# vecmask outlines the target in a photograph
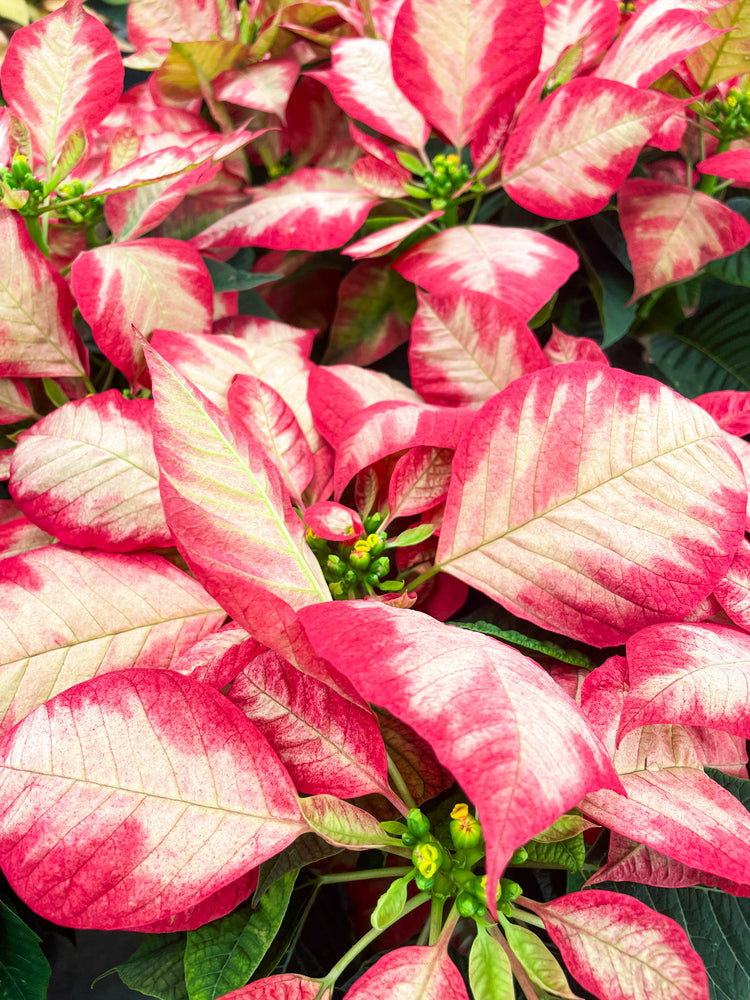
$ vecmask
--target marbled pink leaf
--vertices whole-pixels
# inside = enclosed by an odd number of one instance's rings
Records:
[[[183,930],[193,930],[221,917],[231,912],[247,899],[257,886],[259,868],[254,868],[235,881],[223,887],[201,901],[167,917],[137,928],[138,933],[172,933]]]
[[[271,651],[245,656],[241,647],[236,647],[233,657],[243,664],[232,686],[229,697],[265,736],[288,771],[298,791],[307,794],[327,793],[343,799],[375,792],[392,797],[388,784],[386,751],[375,716],[367,705],[353,703],[316,678],[302,672]]]
[[[628,639],[629,686],[622,712],[618,737],[636,728],[652,723],[674,723],[709,727],[747,738],[750,734],[750,637],[745,632],[717,625],[670,623],[645,628]]]
[[[289,844],[306,829],[289,776],[266,741],[240,711],[214,689],[170,671],[138,669],[95,678],[61,693],[26,718],[0,742],[0,856],[7,879],[25,902],[48,919],[63,925],[107,929],[138,927],[179,912],[221,889]]]
[[[160,488],[166,517],[182,555],[197,577],[233,618],[264,644],[273,647],[294,619],[294,609],[309,603],[331,599],[321,571],[304,538],[304,526],[293,509],[276,469],[267,461],[260,446],[148,346],[148,357],[155,399],[154,444],[160,471]]]
[[[314,367],[300,348],[299,335],[309,333],[281,323],[262,321],[232,324],[232,330],[242,326],[242,335],[220,334],[203,335],[183,334],[171,331],[157,331],[152,341],[157,351],[214,403],[228,412],[228,396],[233,379],[240,375],[251,375],[272,388],[290,409],[307,441],[313,458],[314,478],[307,488],[310,501],[329,494],[333,463],[332,451],[316,430],[308,400],[308,382]]]
[[[0,207],[0,244],[3,249],[0,258],[0,375],[11,377],[79,377],[88,373],[88,360],[73,326],[73,309],[75,304],[65,281],[33,242],[22,219],[16,212]]]
[[[639,900],[624,894],[600,890],[587,890],[568,894],[547,904],[531,906],[560,950],[565,964],[578,982],[602,1000],[631,1000],[636,997],[659,998],[663,1000],[709,1000],[708,982],[703,962],[693,949],[686,933],[674,920],[653,910]]]
[[[532,318],[578,268],[578,257],[573,251],[543,234],[530,230],[481,225],[471,225],[450,228],[427,239],[400,256],[394,263],[394,268],[405,277],[428,291],[443,295],[471,291],[487,293],[519,312],[524,320]]]
[[[710,157],[698,163],[696,168],[700,173],[713,175],[732,180],[743,186],[750,185],[750,150],[743,148],[726,151]]]
[[[659,92],[643,91],[617,82],[579,77],[561,86],[539,104],[522,111],[504,147],[502,165],[503,186],[512,199],[531,212],[552,218],[575,219],[594,214],[604,208],[628,175],[645,143],[675,110],[675,99]]]
[[[724,431],[734,435],[743,436],[750,434],[750,392],[729,389],[703,393],[692,400],[708,412]]]
[[[11,37],[0,74],[3,96],[13,114],[22,120],[30,133],[36,157],[51,164],[60,152],[66,139],[77,129],[88,129],[100,123],[113,108],[122,92],[123,80],[122,60],[114,36],[99,20],[84,10],[81,0],[69,0],[64,6],[14,33]]]
[[[647,179],[629,179],[621,186],[618,196],[620,221],[632,265],[635,284],[632,301],[666,284],[692,276],[708,262],[728,255],[743,248],[750,239],[750,225],[736,212],[699,190]]]
[[[279,472],[291,496],[301,505],[301,495],[312,479],[315,471],[314,462],[310,447],[292,410],[274,388],[252,375],[238,373],[228,390],[227,403],[230,417],[262,446],[269,460]]]
[[[166,6],[157,0],[131,0],[127,13],[128,40],[139,49],[146,49],[160,57],[153,67],[158,66],[169,50],[171,41],[184,42],[234,36],[227,33],[228,24],[223,20],[234,7],[234,3],[222,4],[214,0],[175,0]]]
[[[54,538],[24,516],[12,500],[0,500],[0,559],[5,559],[38,548],[54,543]]]
[[[330,501],[320,501],[308,507],[304,512],[304,519],[307,526],[317,535],[328,540],[346,543],[355,541],[364,531],[362,521],[357,512],[341,504]]]
[[[257,980],[224,996],[220,1000],[331,1000],[331,992],[329,988],[320,994],[321,981],[312,979],[296,974],[285,973]]]
[[[445,295],[418,293],[418,308],[413,321],[409,346],[409,362],[412,385],[428,403],[449,406],[479,406],[518,377],[549,365],[533,333],[518,314],[501,304],[496,298],[478,292],[466,291]]]
[[[464,407],[448,408],[424,404],[417,406],[405,402],[396,401],[388,403],[375,403],[348,422],[345,436],[338,442],[334,475],[334,495],[340,496],[355,474],[380,459],[408,448],[427,446],[454,449],[464,431],[472,420],[473,412]]]
[[[158,238],[149,238],[103,246],[81,254],[74,262],[71,271],[71,282],[81,313],[90,325],[97,344],[112,363],[127,376],[133,388],[149,384],[142,345],[137,339],[136,332],[146,338],[157,328],[194,333],[207,333],[211,330],[213,286],[206,267],[197,251],[184,241]]]
[[[442,502],[447,495],[452,471],[453,449],[424,446],[417,446],[411,448],[399,458],[394,467],[389,480],[388,491],[389,520],[401,517],[420,514]]]
[[[429,800],[450,786],[453,781],[452,776],[438,761],[430,745],[405,723],[379,706],[375,706],[374,710],[378,718],[381,732],[389,757],[401,775],[417,805]]]
[[[725,575],[717,584],[714,590],[714,596],[730,619],[741,628],[750,631],[750,542],[744,537]]]
[[[316,651],[349,677],[363,697],[400,717],[431,745],[442,765],[449,769],[480,813],[488,850],[488,895],[494,898],[494,887],[512,851],[578,801],[588,787],[619,787],[606,753],[586,725],[577,707],[538,665],[515,650],[488,637],[445,626],[414,610],[397,610],[375,602],[333,602],[301,611],[299,615]],[[368,636],[368,656],[361,656],[361,635]]]
[[[252,245],[281,250],[309,250],[318,251],[337,248],[351,238],[365,220],[370,210],[379,200],[359,186],[351,177],[339,170],[305,168],[255,190],[252,205],[231,212],[196,236],[192,242],[199,249]]]
[[[552,69],[573,46],[581,46],[579,69],[583,69],[605,50],[614,37],[619,26],[620,13],[617,0],[552,0],[544,7],[544,23],[543,50],[539,69],[543,72]]]
[[[595,71],[596,76],[611,80],[616,80],[644,89],[705,43],[723,34],[723,30],[707,25],[703,19],[712,8],[726,6],[723,0],[716,0],[712,3],[679,2],[668,1],[641,6],[628,20],[621,33]]]
[[[420,217],[404,221],[374,232],[347,246],[341,252],[356,259],[373,258],[383,256],[391,252],[407,237],[418,231],[429,223],[444,215],[444,211],[441,209],[432,211]]]
[[[394,199],[406,197],[407,193],[404,188],[403,172],[391,166],[372,156],[366,155],[352,163],[351,173],[361,187],[373,195],[383,199]]]
[[[553,324],[551,336],[544,348],[543,353],[552,365],[583,361],[588,361],[609,365],[609,361],[606,355],[596,342],[590,338],[583,336],[574,336],[566,334]]]
[[[358,979],[345,995],[344,1000],[382,1000],[385,996],[390,1000],[468,1000],[468,994],[460,973],[448,956],[446,949],[441,944],[434,946],[408,946],[399,948],[381,957]]]
[[[229,70],[220,74],[212,82],[214,94],[218,100],[230,102],[244,107],[277,115],[284,122],[287,103],[300,72],[300,65],[294,58],[277,58],[267,62],[255,63],[238,70]]]
[[[328,86],[336,103],[352,118],[387,136],[412,147],[422,148],[428,137],[429,129],[422,116],[395,83],[391,66],[391,52],[387,41],[371,38],[344,38],[334,43],[331,49],[332,66],[330,70],[316,71],[310,74]]]
[[[428,122],[444,134],[453,146],[462,147],[471,141],[483,116],[492,105],[517,88],[521,88],[535,76],[539,62],[544,24],[543,10],[535,0],[405,0],[396,18],[391,43],[391,57],[396,85],[406,94]]]
[[[2,635],[0,716],[4,732],[49,698],[71,686],[99,674],[140,666],[165,669],[198,639],[218,626],[226,615],[194,580],[154,554],[114,554],[47,546],[0,562],[0,631]]]
[[[224,655],[238,645],[245,642],[257,652],[263,648],[256,640],[250,638],[246,630],[234,622],[230,623],[200,639],[175,659],[170,666],[171,670],[187,675],[219,690],[232,681],[241,667],[239,663],[235,664],[231,656]]]
[[[158,469],[153,450],[151,423],[153,401],[144,399],[127,400],[115,389],[66,404],[44,417],[20,436],[11,464],[9,490],[24,514],[62,542],[82,548],[90,546],[108,551],[127,551],[171,546],[171,534],[165,521],[158,490]]]
[[[482,407],[458,448],[437,556],[439,566],[487,594],[514,613],[554,631],[599,646],[616,645],[645,625],[683,618],[724,576],[742,537],[747,493],[737,461],[712,419],[699,408],[655,381],[597,364],[558,365],[518,379]]]
[[[37,418],[38,415],[34,409],[30,394],[23,381],[17,378],[2,378],[0,380],[0,424],[12,423],[30,418]]]

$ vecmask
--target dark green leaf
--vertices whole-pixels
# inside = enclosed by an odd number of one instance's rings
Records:
[[[283,275],[262,273],[252,273],[238,269],[227,263],[204,257],[204,262],[210,274],[215,292],[238,291],[250,289],[281,277]]]
[[[744,293],[715,303],[679,325],[672,334],[656,334],[649,340],[649,352],[654,363],[680,393],[691,398],[706,392],[725,389],[750,390],[750,353],[747,349],[747,332],[750,325],[750,296]]]
[[[245,985],[256,969],[276,935],[286,911],[297,873],[293,871],[287,873],[267,890],[257,907],[246,904],[226,916],[188,933],[184,959],[184,968],[189,1000],[213,1000]]]
[[[722,891],[699,887],[676,889],[659,888],[629,883],[604,883],[596,887],[623,892],[635,897],[654,909],[678,922],[687,933],[693,947],[703,959],[708,976],[711,1000],[739,1000],[750,996],[750,899],[734,897]]]
[[[706,267],[707,273],[729,284],[746,287],[750,287],[750,247],[746,247],[728,256],[708,263]],[[750,222],[750,198],[744,197],[736,197],[727,200],[726,206],[741,215]]]
[[[297,870],[341,853],[343,849],[334,847],[310,831],[301,835],[287,848],[264,863],[260,867],[258,882],[253,898],[253,904],[257,905],[270,886],[288,872]]]
[[[512,629],[502,629],[492,623],[484,621],[474,622],[450,622],[450,624],[494,637],[504,642],[519,646],[525,649],[530,649],[563,662],[588,669],[593,669],[596,665],[585,653],[575,650],[567,650],[550,641],[532,638]]]
[[[0,997],[4,1000],[45,1000],[50,975],[50,967],[40,948],[40,938],[7,906],[0,901]]]
[[[586,849],[582,833],[565,840],[548,843],[540,843],[532,840],[525,845],[528,855],[528,867],[534,867],[531,862],[539,865],[565,869],[572,872],[579,871],[585,861]]]
[[[149,936],[141,947],[125,962],[116,967],[117,972],[123,982],[132,989],[145,995],[160,1000],[189,1000],[184,973],[184,959],[186,936],[184,932],[168,934],[156,934]]]

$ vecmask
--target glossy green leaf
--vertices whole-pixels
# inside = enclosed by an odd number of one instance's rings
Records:
[[[149,936],[142,946],[125,962],[117,966],[115,970],[125,985],[136,991],[159,1000],[189,1000],[184,973],[185,933],[179,932],[171,934],[156,934]]]
[[[510,961],[500,944],[483,929],[479,927],[469,955],[469,980],[474,1000],[514,1000],[515,994]]]
[[[282,275],[265,273],[253,273],[236,268],[232,264],[205,257],[204,261],[212,280],[213,287],[215,292],[240,291],[251,289],[282,277]]]
[[[545,866],[560,867],[572,872],[579,871],[584,862],[586,851],[582,833],[568,839],[549,843],[542,843],[532,840],[526,846],[530,862]]]
[[[256,889],[253,895],[253,903],[257,904],[271,885],[287,873],[336,855],[341,852],[341,848],[335,848],[313,833],[304,833],[281,852],[261,865]]]
[[[726,257],[710,262],[706,267],[707,273],[731,285],[750,287],[750,247],[746,247]],[[727,200],[726,205],[743,216],[746,220],[750,222],[750,198],[744,197],[735,197]]]
[[[584,653],[576,650],[564,649],[552,641],[542,640],[527,636],[513,629],[502,629],[492,623],[484,621],[474,622],[451,622],[450,624],[487,635],[519,647],[533,650],[543,655],[549,656],[562,662],[592,670],[596,664]]]
[[[185,976],[189,1000],[213,1000],[245,985],[259,964],[281,925],[297,875],[297,871],[290,871],[267,890],[257,907],[243,906],[224,917],[188,933],[184,959]]]
[[[43,1000],[47,995],[47,988],[50,976],[50,967],[41,950],[39,937],[10,908],[0,901],[0,997],[4,1000]]]

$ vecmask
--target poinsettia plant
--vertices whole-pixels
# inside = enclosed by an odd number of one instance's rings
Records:
[[[750,312],[750,83],[744,75],[750,32],[745,1],[521,0],[208,0],[201,4],[129,0],[124,34],[101,18],[124,8],[69,0],[48,13],[21,7],[0,71],[0,419],[6,426],[0,557],[0,922],[8,954],[0,959],[0,993],[11,998],[45,998],[50,977],[34,933],[51,925],[146,935],[118,975],[137,992],[165,1000],[565,999],[722,1000],[747,988],[730,905],[749,919],[750,555],[747,488],[750,364],[741,342]],[[346,886],[356,929],[326,968],[306,964],[295,945],[320,892]],[[720,928],[722,953],[686,904],[698,898]],[[375,887],[362,915],[361,885]],[[125,91],[124,68],[142,75]]]

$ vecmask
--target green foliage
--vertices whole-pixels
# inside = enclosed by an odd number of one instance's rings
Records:
[[[41,950],[40,939],[7,905],[0,901],[0,997],[4,1000],[43,1000],[47,995],[47,987],[50,976],[50,967]]]
[[[184,971],[184,962],[186,935],[183,931],[171,934],[156,934],[148,937],[141,947],[125,962],[119,965],[115,969],[123,983],[132,989],[156,1000],[189,1000]]]

